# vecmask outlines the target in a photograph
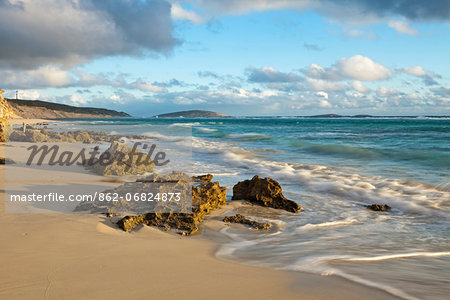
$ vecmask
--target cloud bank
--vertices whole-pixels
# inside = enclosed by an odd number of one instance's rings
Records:
[[[117,55],[141,55],[147,51],[155,53],[168,53],[179,41],[172,35],[173,27],[171,13],[171,6],[168,2],[161,0],[135,1],[119,0],[104,0],[100,1],[88,0],[42,0],[38,1],[28,0],[17,1],[11,0],[0,0],[0,39],[2,43],[0,50],[0,66],[29,69],[46,64],[56,64],[69,67],[97,57]]]

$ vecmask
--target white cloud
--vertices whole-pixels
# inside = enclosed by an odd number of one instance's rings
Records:
[[[265,66],[261,68],[257,68],[251,67],[247,68],[247,72],[249,73],[248,80],[254,82],[296,82],[301,80],[300,76],[293,73],[285,73],[281,72],[274,68],[269,66]]]
[[[408,22],[402,21],[390,21],[389,23],[388,21],[388,26],[394,29],[398,32],[404,34],[413,35],[417,35],[419,32],[415,29],[410,27]]]
[[[328,93],[321,91],[319,92],[318,92],[315,94],[326,99],[328,99]]]
[[[79,94],[73,94],[70,98],[71,104],[77,106],[82,105],[86,105],[87,103],[87,101]]]
[[[416,66],[412,67],[406,67],[402,69],[404,72],[409,74],[412,75],[420,77],[427,75],[427,74],[423,68],[424,67],[419,66]]]
[[[344,58],[340,59],[336,65],[337,70],[344,76],[350,78],[364,81],[379,80],[388,78],[392,76],[392,73],[390,69],[374,61],[367,57],[360,55],[356,55],[349,58]]]
[[[72,82],[73,78],[70,77],[67,71],[61,69],[54,66],[47,65],[39,68],[35,70],[28,71],[28,75],[35,80],[40,81],[43,85],[47,84],[54,87],[64,86],[69,84]]]
[[[18,97],[19,99],[32,100],[36,100],[40,99],[41,96],[39,92],[35,90],[19,90],[18,93]],[[15,98],[15,95],[11,95],[11,98]]]
[[[3,88],[10,89],[30,89],[50,87],[62,87],[71,84],[74,80],[67,71],[63,70],[54,66],[46,66],[40,67],[34,70],[27,71],[11,70],[0,70],[0,78],[2,78],[2,84]]]
[[[189,11],[184,9],[179,3],[172,3],[171,10],[171,14],[174,19],[185,20],[189,21],[195,24],[201,24],[204,20],[203,18],[193,11]]]
[[[347,89],[347,86],[343,84],[334,82],[311,78],[306,78],[306,82],[311,89],[315,91],[342,91]]]
[[[411,94],[407,94],[406,97],[405,95],[406,99],[411,100],[419,100],[420,98],[420,96],[415,93],[409,93]]]
[[[164,91],[164,88],[157,86],[145,80],[140,79],[123,87],[126,87],[130,89],[137,89],[146,92],[160,93]]]
[[[342,58],[330,67],[326,68],[316,64],[311,64],[308,69],[302,71],[308,76],[319,79],[339,81],[350,78],[351,79],[366,81],[372,81],[386,79],[392,76],[392,71],[388,68],[374,61],[367,57],[360,55],[355,55],[349,58]]]
[[[353,81],[351,84],[353,89],[358,92],[363,93],[361,94],[365,94],[371,91],[370,90],[370,89],[365,86],[362,82],[358,81]]]
[[[336,69],[337,68],[327,68],[327,69],[317,64],[312,63],[304,73],[310,77],[319,79],[332,80],[340,80],[343,78],[342,77]]]
[[[329,102],[325,100],[321,100],[319,103],[319,106],[323,108],[331,108],[332,106]]]
[[[376,94],[379,97],[383,97],[396,96],[400,93],[398,91],[393,88],[387,88],[383,86],[382,86],[377,89]]]

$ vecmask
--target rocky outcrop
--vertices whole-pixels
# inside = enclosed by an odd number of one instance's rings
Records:
[[[389,205],[385,204],[374,204],[366,206],[368,210],[369,209],[375,211],[379,211],[386,212],[391,210],[391,207]]]
[[[10,104],[4,99],[2,93],[3,95],[4,91],[0,89],[0,119],[9,119],[20,118],[14,111]]]
[[[0,89],[0,142],[5,142],[7,139],[8,134],[7,133],[9,126],[8,119],[18,118],[18,117],[14,112],[12,108],[3,97],[3,95],[4,91]]]
[[[278,209],[283,209],[290,212],[298,213],[301,209],[300,205],[293,201],[285,198],[283,194],[281,185],[276,181],[270,178],[261,178],[256,174],[252,179],[239,182],[233,187],[233,195],[232,200],[247,200],[253,203],[267,207],[270,207]]]
[[[210,180],[203,180],[196,178],[191,178],[182,173],[178,173],[177,177],[181,178],[180,183],[187,179],[193,185],[191,190],[192,196],[192,206],[191,211],[186,213],[178,212],[154,212],[133,216],[127,216],[121,219],[117,224],[122,230],[127,231],[133,230],[137,226],[141,224],[158,227],[164,230],[176,229],[181,235],[189,235],[198,231],[200,223],[204,220],[205,216],[212,210],[220,207],[226,203],[226,188],[219,185],[219,182],[213,182]],[[161,182],[161,176],[152,176],[144,180],[140,180],[141,186],[135,185],[138,190],[145,189],[144,183],[150,183]],[[168,182],[173,182],[174,175],[167,177]],[[203,178],[212,179],[211,175]]]
[[[236,214],[235,216],[225,216],[223,220],[224,222],[229,223],[237,223],[247,225],[254,229],[261,230],[267,230],[271,228],[271,224],[269,223],[262,223],[247,219],[246,217],[240,214]]]
[[[119,140],[123,137],[130,139],[147,139],[148,137],[140,135],[108,135],[104,132],[86,131],[58,132],[50,131],[43,129],[34,129],[27,127],[26,131],[20,130],[15,130],[10,133],[9,138],[10,141],[28,142],[69,142],[71,143],[80,142],[89,144],[103,142],[111,142]]]
[[[154,167],[154,163],[149,155],[142,153],[138,150],[118,141],[113,141],[108,149],[99,156],[105,158],[106,163],[104,163],[100,160],[92,166],[93,170],[97,173],[104,176],[114,176],[137,175],[141,175],[152,172]]]

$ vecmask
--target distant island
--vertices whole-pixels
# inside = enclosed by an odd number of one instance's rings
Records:
[[[186,111],[182,111],[170,113],[162,114],[156,116],[154,117],[163,118],[215,118],[220,117],[218,118],[225,117],[229,117],[228,115],[220,113],[210,111],[198,110],[190,110]]]
[[[12,107],[15,114],[23,118],[30,119],[38,118],[49,119],[79,118],[99,118],[122,117],[131,117],[129,114],[112,110],[102,108],[84,107],[78,107],[67,105],[37,100],[6,99],[7,103]]]

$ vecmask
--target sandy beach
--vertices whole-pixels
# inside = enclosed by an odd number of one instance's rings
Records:
[[[227,238],[218,232],[227,225],[221,221],[221,216],[240,203],[231,203],[212,213],[203,224],[201,233],[188,237],[184,237],[144,225],[131,233],[122,232],[116,225],[117,218],[108,218],[103,215],[58,213],[5,213],[5,180],[20,177],[21,167],[8,166],[8,174],[3,164],[0,170],[2,187],[1,200],[0,231],[2,266],[0,273],[0,299],[78,299],[82,298],[97,299],[121,299],[131,297],[138,299],[158,298],[210,299],[250,298],[269,299],[361,299],[362,294],[364,299],[395,299],[383,291],[362,286],[335,276],[321,276],[297,272],[281,271],[221,260],[215,257],[216,251]],[[55,174],[55,169],[41,172],[51,172],[53,177],[64,177],[69,185],[75,181],[89,181],[94,185],[108,187],[115,183],[105,183],[102,177],[83,172],[61,173]],[[39,186],[39,181],[33,184],[16,182],[16,189],[32,189]],[[9,146],[25,149],[21,143],[10,143]],[[82,147],[78,143],[72,147]],[[1,156],[5,148],[2,144]]]
[[[19,125],[23,125],[23,123],[25,123],[29,125],[44,124],[57,122],[59,122],[55,120],[39,119],[24,119],[20,118],[22,119],[8,119],[8,122],[12,125],[14,126]]]

